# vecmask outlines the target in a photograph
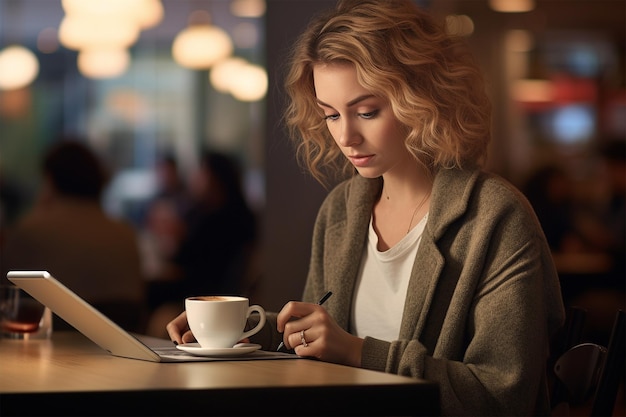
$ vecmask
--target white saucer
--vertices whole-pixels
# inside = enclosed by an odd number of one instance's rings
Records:
[[[187,343],[175,346],[179,349],[198,356],[220,357],[233,356],[238,356],[250,353],[261,348],[261,345],[257,344],[241,343],[235,345],[231,348],[203,348],[197,343]]]

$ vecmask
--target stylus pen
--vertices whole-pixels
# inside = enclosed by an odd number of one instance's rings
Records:
[[[324,304],[332,294],[331,290],[330,292],[329,290],[318,302],[317,304],[320,305]],[[279,351],[284,347],[284,343],[282,340],[277,349],[277,351]]]

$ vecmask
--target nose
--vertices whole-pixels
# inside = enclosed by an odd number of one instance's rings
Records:
[[[341,129],[339,133],[338,144],[343,147],[347,147],[354,146],[358,144],[362,141],[362,137],[355,123],[349,122],[344,119],[342,122]]]

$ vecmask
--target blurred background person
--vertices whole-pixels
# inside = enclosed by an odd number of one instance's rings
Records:
[[[186,297],[194,295],[227,294],[249,295],[257,242],[257,219],[244,197],[240,167],[234,158],[221,152],[204,151],[198,169],[192,174],[188,185],[190,206],[184,214],[182,236],[168,266],[162,269],[163,275],[157,280],[149,281],[148,300],[152,314],[148,329],[149,334],[166,337],[165,324],[180,313],[181,301]]]
[[[32,209],[24,214],[13,226],[8,228],[5,244],[1,254],[2,278],[10,270],[46,270],[88,302],[121,326],[132,331],[140,331],[145,318],[143,278],[141,274],[138,240],[134,229],[126,221],[111,218],[103,210],[100,198],[110,176],[104,165],[82,138],[60,137],[48,150],[43,159],[41,167],[42,178],[39,191]],[[55,316],[55,328],[63,328],[68,325]]]
[[[188,193],[186,187],[184,179],[179,170],[179,165],[175,157],[171,154],[165,152],[157,161],[155,169],[157,178],[158,188],[152,202],[159,201],[164,201],[168,202],[176,213],[182,214],[188,209],[189,203]]]
[[[190,202],[188,191],[184,179],[179,170],[179,166],[174,156],[170,154],[165,154],[159,157],[155,165],[155,173],[157,188],[155,195],[147,202],[140,222],[141,228],[142,260],[144,275],[147,280],[160,279],[176,273],[168,271],[170,261],[176,252],[182,238],[184,230],[184,224],[183,217],[189,208]]]
[[[15,222],[19,216],[20,213],[26,204],[26,197],[19,184],[14,181],[4,172],[1,161],[0,162],[0,254],[1,252],[4,241],[4,237],[7,227]]]
[[[616,139],[606,139],[598,148],[598,173],[594,185],[600,197],[582,207],[581,226],[588,239],[591,254],[600,254],[605,260],[605,266],[591,271],[581,268],[579,274],[571,273],[562,280],[571,280],[576,291],[568,294],[571,304],[587,309],[587,332],[589,340],[605,345],[609,342],[610,335],[617,310],[626,308],[626,161],[626,138]],[[584,256],[583,261],[588,266],[593,265],[592,258]]]
[[[555,164],[549,164],[536,170],[525,183],[524,191],[536,212],[548,241],[559,275],[565,306],[576,306],[588,310],[584,339],[602,344],[608,343],[616,311],[625,308],[625,296],[626,273],[625,263],[626,223],[625,199],[626,193],[626,140],[605,140],[597,149],[597,160],[590,171],[576,181],[568,171]]]

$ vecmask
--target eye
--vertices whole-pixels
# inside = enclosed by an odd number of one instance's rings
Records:
[[[374,111],[362,113],[358,114],[361,115],[359,116],[365,119],[370,119],[374,118],[378,115],[379,111],[380,110],[374,110]]]
[[[324,119],[327,121],[334,121],[338,119],[339,117],[339,115],[337,114],[332,114],[330,115],[325,115]]]

